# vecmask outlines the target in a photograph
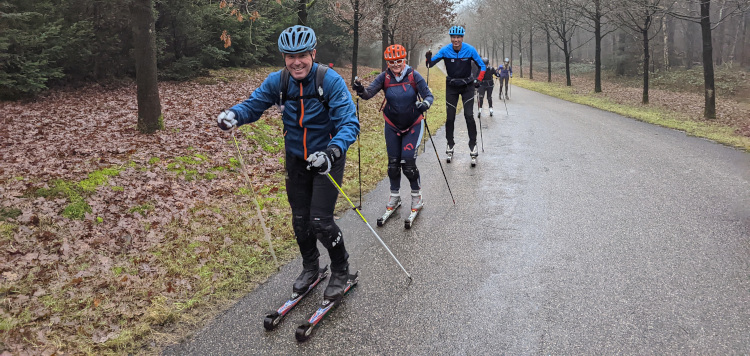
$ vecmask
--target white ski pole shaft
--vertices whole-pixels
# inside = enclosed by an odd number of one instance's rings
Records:
[[[275,254],[270,235],[269,231],[264,218],[261,212],[261,209],[257,199],[256,195],[252,186],[252,182],[249,177],[240,149],[233,129],[231,132],[239,157],[238,157],[241,165],[244,176],[245,176],[248,188],[251,190],[253,196],[253,200],[256,207],[256,214],[262,226],[264,233],[266,239],[269,245],[269,249],[276,267],[278,270],[280,267],[277,258]]]
[[[331,173],[327,173],[327,176],[329,179],[336,187],[339,191],[346,199],[375,236],[387,251],[393,259],[403,271],[407,276],[411,280],[413,280],[411,276],[392,252],[389,248],[379,236],[376,232],[349,198],[344,192],[343,190],[330,174]]]

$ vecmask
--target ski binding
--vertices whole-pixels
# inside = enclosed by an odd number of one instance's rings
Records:
[[[298,342],[304,342],[310,338],[315,328],[325,316],[341,302],[343,298],[349,291],[353,287],[358,283],[359,270],[354,274],[350,274],[343,296],[336,300],[324,300],[322,304],[308,320],[296,328],[295,337]]]
[[[322,280],[328,277],[329,272],[327,264],[325,267],[319,269],[319,273],[317,278],[308,288],[303,294],[293,293],[289,300],[288,300],[277,310],[266,315],[264,319],[264,328],[268,331],[270,331],[277,327],[283,319],[302,299],[308,295],[310,291],[316,287]]]
[[[397,209],[401,206],[402,202],[400,199],[397,204],[394,208],[390,209],[387,208],[385,213],[381,217],[377,219],[377,225],[378,227],[382,227],[387,220],[392,216]]]

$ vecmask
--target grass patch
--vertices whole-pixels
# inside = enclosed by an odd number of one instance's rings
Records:
[[[119,175],[123,168],[115,167],[117,168],[106,168],[92,172],[85,179],[78,182],[73,182],[61,180],[52,180],[50,188],[41,188],[35,191],[35,195],[41,197],[48,198],[60,196],[64,196],[69,200],[69,204],[65,207],[61,215],[69,219],[80,220],[84,218],[85,214],[92,211],[90,206],[86,201],[85,197],[95,192],[97,187],[108,183],[110,177]]]
[[[10,219],[14,219],[21,215],[23,213],[20,209],[8,207],[0,207],[0,221],[4,221]]]
[[[735,128],[715,123],[691,119],[688,115],[678,112],[641,105],[625,105],[616,103],[604,96],[591,93],[587,94],[580,94],[574,93],[572,88],[559,83],[552,83],[528,80],[527,78],[518,78],[513,81],[517,86],[568,101],[585,105],[615,113],[642,121],[683,131],[690,135],[710,139],[723,144],[744,149],[750,152],[750,138],[735,134]]]
[[[143,216],[147,215],[148,213],[149,212],[154,210],[155,209],[154,205],[147,203],[131,207],[127,212],[132,213],[136,212]]]

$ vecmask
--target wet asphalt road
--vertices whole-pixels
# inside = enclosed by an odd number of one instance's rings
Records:
[[[393,219],[383,228],[374,227],[389,195],[386,180],[365,197],[362,212],[415,279],[411,284],[354,211],[348,212],[340,220],[353,270],[360,270],[360,283],[323,322],[311,340],[298,345],[293,331],[320,303],[325,282],[271,333],[262,329],[263,316],[287,298],[302,261],[295,260],[184,343],[167,348],[165,355],[245,355],[268,354],[342,355],[597,354],[734,354],[750,352],[750,154],[671,130],[513,87],[507,113],[495,90],[494,116],[489,118],[486,103],[482,120],[484,147],[477,168],[470,168],[466,129],[461,115],[456,122],[457,151],[453,163],[442,163],[457,203],[453,205],[431,144],[418,160],[426,206],[412,229],[406,231],[400,218]],[[442,160],[445,147],[444,130],[432,130]],[[401,207],[401,218],[407,217],[408,207]],[[408,200],[408,191],[402,187],[402,196]]]

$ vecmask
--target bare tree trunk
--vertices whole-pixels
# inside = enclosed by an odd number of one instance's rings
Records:
[[[724,61],[724,52],[725,36],[727,24],[723,22],[718,25],[716,29],[717,31],[716,41],[715,64],[720,66]],[[721,0],[721,7],[719,11],[718,18],[722,19],[724,15],[726,0]]]
[[[383,54],[388,46],[389,33],[388,29],[389,27],[390,5],[387,0],[383,0],[383,15],[381,33],[382,38],[381,41],[381,50]],[[381,54],[381,66],[383,72],[387,69],[387,65],[383,56]]]
[[[595,50],[595,93],[598,93],[602,91],[601,84],[601,44],[602,40],[601,29],[600,0],[594,0],[596,14],[594,24]]]
[[[353,34],[353,38],[352,61],[352,68],[351,83],[354,83],[355,78],[358,76],[358,58],[359,36],[359,25],[360,21],[359,4],[359,0],[354,0]]]
[[[747,12],[744,16],[743,34],[740,39],[741,43],[741,50],[739,50],[739,55],[738,60],[744,68],[750,66],[750,45],[747,44],[750,39],[750,12]]]
[[[307,25],[307,0],[299,0],[297,6],[298,25],[308,26]]]
[[[702,38],[704,79],[705,97],[704,117],[708,119],[716,119],[716,106],[715,89],[714,74],[713,51],[711,34],[710,8],[711,0],[701,0],[700,6]]]
[[[518,33],[518,41],[519,63],[520,77],[523,78],[523,71],[522,52],[522,34],[520,30]]]
[[[131,17],[134,40],[134,52],[136,71],[138,114],[137,128],[142,133],[149,134],[163,128],[163,118],[161,112],[160,100],[158,88],[155,34],[154,0],[134,0],[131,4]]]
[[[621,31],[618,34],[618,40],[617,57],[616,72],[618,75],[623,76],[626,74],[627,67],[626,58],[626,50],[628,42],[626,36],[629,36],[625,33]]]
[[[570,69],[570,60],[571,56],[569,52],[569,48],[570,44],[568,40],[567,39],[563,39],[563,50],[565,58],[566,76],[566,86],[572,86],[571,76]]]
[[[533,26],[530,26],[529,39],[529,79],[533,80]]]
[[[548,82],[551,82],[551,76],[552,70],[551,66],[552,61],[551,46],[551,37],[548,29],[545,29],[546,33],[547,41],[546,46],[547,44],[547,66]]]
[[[642,104],[649,104],[649,64],[650,56],[649,49],[648,26],[647,24],[641,32],[643,43],[643,50],[644,54],[643,65],[643,83]],[[646,23],[650,22],[650,16],[647,16]]]

